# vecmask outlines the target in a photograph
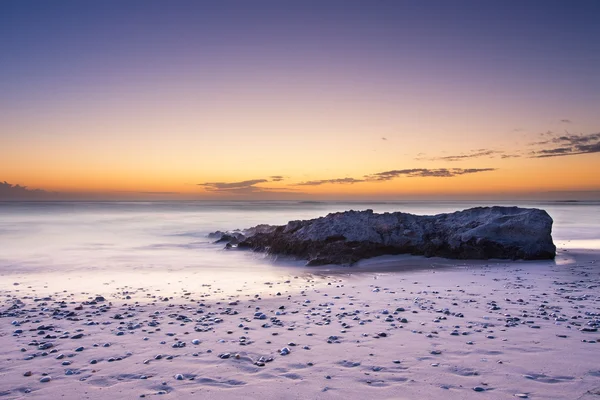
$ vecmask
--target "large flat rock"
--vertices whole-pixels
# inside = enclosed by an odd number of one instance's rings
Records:
[[[371,210],[334,213],[315,219],[289,222],[281,226],[260,225],[243,231],[225,232],[215,232],[209,236],[225,243],[227,248],[236,247],[306,259],[309,265],[336,264],[351,264],[365,258],[390,254],[408,254],[463,259],[519,259],[530,260],[553,259],[556,253],[551,234],[553,220],[544,210],[524,208],[523,207],[478,207],[452,213],[429,216],[422,216],[399,212],[378,214]]]

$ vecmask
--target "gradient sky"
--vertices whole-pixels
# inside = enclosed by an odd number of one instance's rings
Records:
[[[239,1],[115,1],[7,0],[0,2],[0,183],[0,198],[166,198],[397,199],[428,196],[503,197],[529,193],[600,191],[600,1],[403,1],[399,0]]]

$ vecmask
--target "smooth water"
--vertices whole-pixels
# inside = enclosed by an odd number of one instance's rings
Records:
[[[136,281],[194,278],[200,281],[243,283],[251,279],[263,279],[303,270],[302,263],[274,263],[272,259],[256,253],[223,251],[222,246],[212,244],[206,235],[211,231],[250,227],[259,224],[284,224],[290,220],[315,218],[335,211],[372,209],[376,212],[402,211],[422,215],[456,211],[471,207],[492,204],[460,202],[402,202],[388,203],[295,202],[0,202],[0,278],[8,283],[15,274],[21,278],[38,274],[48,280],[59,278],[74,279],[78,285],[91,285],[120,276]],[[515,205],[545,209],[554,219],[553,238],[560,249],[600,249],[600,202],[535,202],[495,203],[499,205]],[[285,268],[294,268],[291,272]]]

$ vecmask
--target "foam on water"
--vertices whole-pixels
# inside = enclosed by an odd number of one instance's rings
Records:
[[[302,262],[273,262],[272,258],[249,252],[225,252],[220,245],[213,245],[206,236],[210,231],[250,227],[259,223],[284,224],[290,220],[315,218],[335,211],[372,209],[376,212],[402,211],[418,214],[439,214],[487,204],[462,202],[337,203],[303,202],[47,202],[24,203],[0,203],[0,275],[4,284],[20,281],[48,285],[70,282],[78,287],[91,289],[115,280],[148,284],[176,284],[197,285],[209,283],[239,288],[252,282],[260,282],[284,275],[307,273],[314,271],[302,267]],[[509,204],[546,209],[554,220],[553,238],[560,249],[582,248],[589,249],[600,249],[600,202],[568,202],[524,203]]]

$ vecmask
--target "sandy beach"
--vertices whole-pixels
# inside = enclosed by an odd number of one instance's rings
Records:
[[[282,400],[600,400],[600,0],[426,0],[53,0],[0,0],[0,400],[129,400],[133,399]]]
[[[561,250],[555,262],[464,262],[416,257],[376,258],[350,268],[337,267],[291,270],[283,269],[279,280],[248,282],[230,290],[182,277],[177,285],[151,286],[113,276],[94,292],[60,288],[26,274],[3,276],[0,309],[0,397],[7,399],[63,399],[151,398],[272,399],[295,398],[464,399],[468,398],[595,399],[600,395],[600,295],[600,252]]]

